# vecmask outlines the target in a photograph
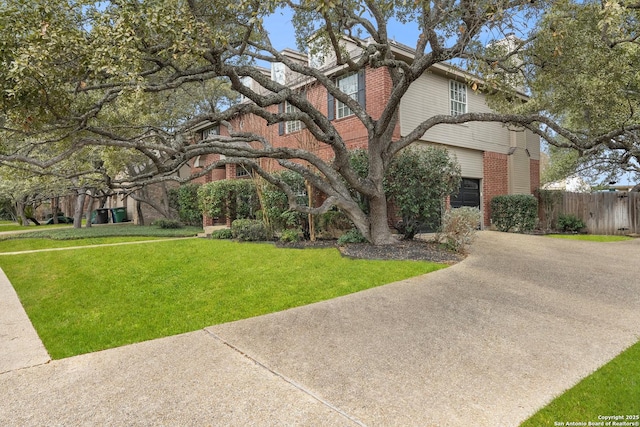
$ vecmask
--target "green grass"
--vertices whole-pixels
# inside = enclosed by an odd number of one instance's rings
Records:
[[[577,234],[550,234],[546,237],[557,238],[575,240],[587,241],[600,242],[614,242],[630,240],[632,239],[631,237],[618,235],[599,235]]]
[[[521,427],[555,426],[559,423],[575,422],[592,423],[600,422],[599,416],[616,415],[623,417],[622,422],[640,423],[640,409],[640,341],[626,350],[621,354],[554,400],[547,406],[523,423]]]
[[[16,222],[10,221],[0,221],[0,232],[17,231],[23,231],[27,232],[37,230],[61,228],[62,227],[72,227],[72,224],[67,223],[53,224],[46,224],[45,221],[41,222],[39,226],[37,226],[31,222],[26,226],[21,225]],[[85,220],[83,218],[83,225],[85,224]]]
[[[83,239],[75,239],[59,240],[36,238],[30,238],[10,239],[0,240],[0,254],[2,253],[59,248],[65,248],[83,246],[122,243],[162,239],[162,237],[146,236],[122,236],[120,237],[90,237]]]
[[[58,240],[81,239],[101,237],[145,236],[164,237],[188,237],[195,236],[203,230],[199,227],[185,227],[178,229],[163,229],[153,226],[139,226],[131,224],[117,224],[111,225],[94,226],[89,228],[82,228],[76,229],[71,227],[61,228],[55,228],[50,225],[36,231],[30,231],[34,228],[31,228],[28,233],[11,234],[0,236],[0,240],[5,239],[38,238]]]
[[[342,257],[337,249],[281,249],[269,244],[240,243],[207,239],[187,239],[136,245],[98,247],[76,250],[0,256],[0,265],[13,284],[30,318],[51,356],[56,359],[199,329],[207,326],[255,316],[332,298],[440,269],[445,265],[425,262],[355,260]]]

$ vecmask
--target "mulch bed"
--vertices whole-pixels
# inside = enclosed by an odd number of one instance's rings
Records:
[[[367,243],[352,243],[341,246],[337,245],[336,240],[319,240],[314,242],[308,241],[289,243],[284,243],[278,242],[277,246],[281,247],[305,249],[306,248],[322,248],[335,247],[339,249],[343,256],[362,259],[401,260],[413,260],[428,261],[451,264],[456,263],[464,259],[464,255],[452,252],[444,248],[439,244],[435,242],[416,240],[400,241],[396,244],[390,245],[378,246]]]

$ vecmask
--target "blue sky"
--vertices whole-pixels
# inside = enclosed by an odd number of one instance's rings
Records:
[[[291,21],[291,14],[289,10],[285,11],[281,9],[264,20],[264,24],[271,36],[271,41],[274,47],[279,50],[287,48],[298,50],[296,43],[293,25]],[[397,22],[390,22],[388,31],[392,39],[410,46],[414,46],[418,32],[417,24],[408,24],[404,25]]]

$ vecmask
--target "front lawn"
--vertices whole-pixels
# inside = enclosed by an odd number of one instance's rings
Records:
[[[83,239],[70,239],[60,240],[37,238],[28,238],[24,237],[17,239],[0,239],[0,254],[4,253],[24,251],[40,250],[58,248],[64,248],[95,245],[111,244],[142,241],[163,239],[163,237],[145,236],[100,237],[90,237]]]
[[[629,348],[605,365],[554,400],[547,406],[523,423],[520,427],[534,427],[568,425],[603,425],[636,426],[640,425],[640,341]],[[601,419],[603,416],[622,417],[618,418]]]
[[[56,228],[55,226],[33,227],[21,227],[29,233],[23,233],[0,236],[0,241],[4,239],[40,238],[43,239],[62,240],[85,239],[89,238],[108,237],[143,236],[166,237],[192,237],[203,231],[201,227],[185,227],[177,229],[164,229],[154,226],[141,226],[124,223],[126,224],[100,225],[87,228],[85,227],[76,229],[67,225],[63,228]]]
[[[97,247],[74,250],[0,256],[0,265],[11,281],[50,355],[56,359],[195,330],[208,326],[255,316],[336,297],[437,270],[446,266],[428,262],[355,260],[342,257],[337,249],[282,249],[270,244],[246,243],[205,239],[187,239],[136,245]]]
[[[4,232],[15,231],[21,231],[28,232],[37,230],[52,229],[64,227],[72,227],[72,224],[65,223],[55,224],[45,224],[43,221],[38,227],[34,224],[30,223],[26,226],[20,225],[19,223],[10,221],[0,221],[0,233]]]

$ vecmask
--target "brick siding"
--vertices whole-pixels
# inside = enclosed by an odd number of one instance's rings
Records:
[[[483,157],[484,177],[483,182],[484,216],[484,226],[490,225],[490,216],[491,218],[490,204],[493,197],[500,195],[508,194],[508,160],[507,155],[493,152],[484,152]]]
[[[540,160],[530,159],[530,178],[531,194],[535,194],[536,190],[540,188]]]

